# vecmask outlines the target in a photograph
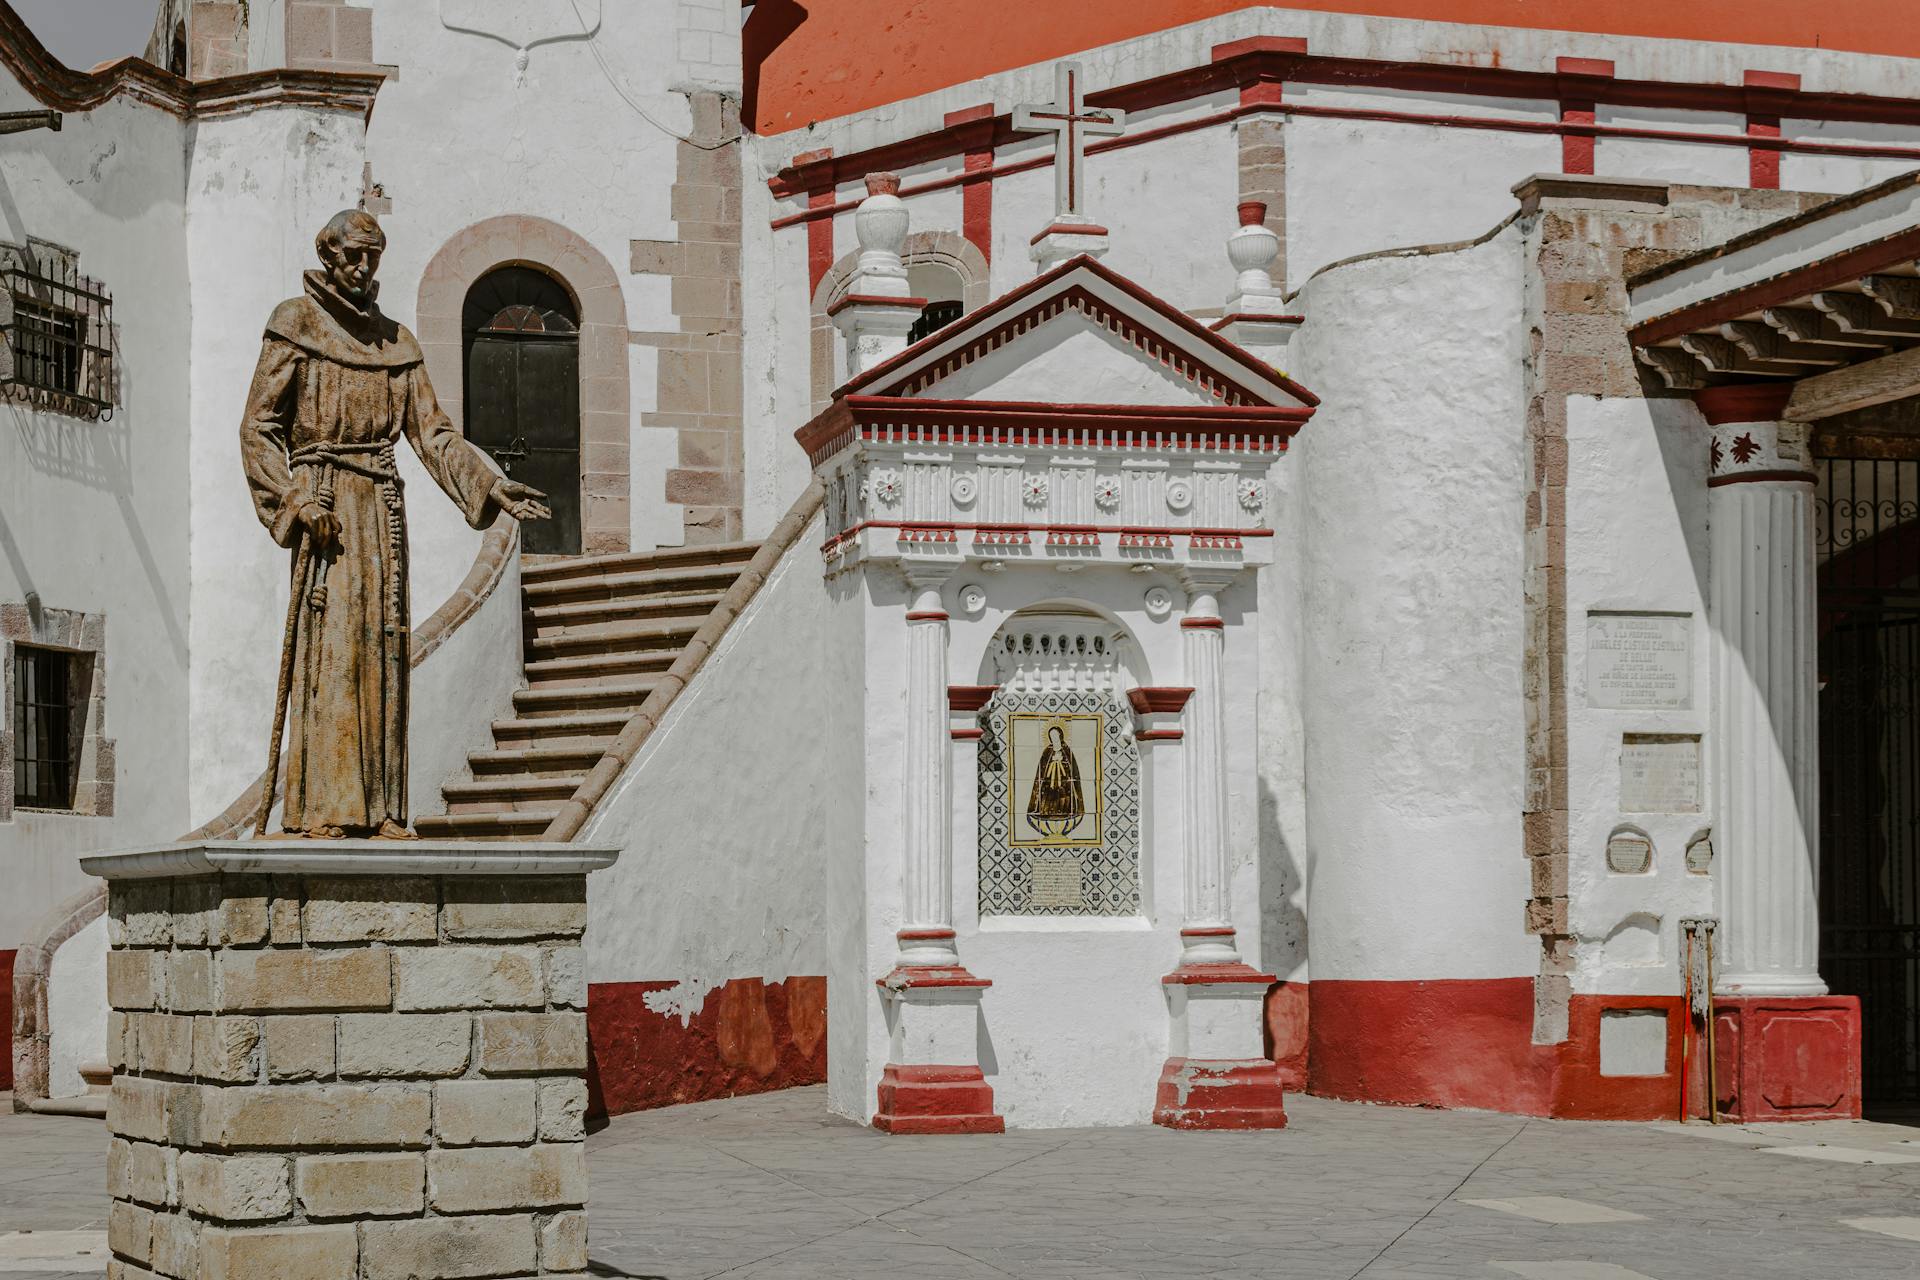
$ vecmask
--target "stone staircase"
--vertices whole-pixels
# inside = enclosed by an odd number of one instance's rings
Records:
[[[759,542],[742,542],[669,549],[647,554],[571,558],[523,565],[525,687],[513,695],[514,717],[493,722],[494,749],[469,754],[468,775],[443,785],[444,815],[418,817],[414,828],[423,839],[538,839],[577,790],[759,549]]]

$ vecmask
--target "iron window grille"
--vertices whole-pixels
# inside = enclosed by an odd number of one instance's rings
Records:
[[[75,802],[74,722],[76,718],[74,656],[71,652],[20,644],[14,647],[13,802],[16,807],[48,809],[73,809]]]
[[[0,390],[10,399],[92,420],[112,417],[113,393],[111,297],[102,284],[80,273],[70,253],[0,245],[0,334],[5,338],[5,357],[0,369]]]
[[[930,302],[924,308],[907,334],[907,341],[910,345],[960,318],[964,312],[964,305],[960,300]]]

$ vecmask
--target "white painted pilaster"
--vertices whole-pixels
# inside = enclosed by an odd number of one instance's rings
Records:
[[[1224,628],[1217,597],[1226,584],[1218,579],[1190,577],[1188,609],[1181,625],[1185,680],[1194,690],[1185,708],[1182,745],[1184,818],[1184,890],[1181,965],[1232,964],[1240,962],[1228,905],[1226,832],[1225,710],[1222,683]]]
[[[905,779],[903,811],[904,852],[903,880],[905,916],[899,935],[899,966],[957,966],[952,907],[951,740],[948,694],[948,616],[944,610],[940,587],[950,570],[944,566],[932,571],[907,570],[912,593],[907,619],[908,667]]]
[[[1711,621],[1713,627],[1715,859],[1725,941],[1717,991],[1736,996],[1818,996],[1827,991],[1818,973],[1818,723],[1813,522],[1814,478],[1799,429],[1786,423],[1723,421],[1714,424],[1710,483]]]

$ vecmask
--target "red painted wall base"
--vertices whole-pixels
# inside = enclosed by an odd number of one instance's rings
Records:
[[[1681,1040],[1686,1024],[1680,996],[1575,995],[1570,1002],[1568,1038],[1557,1044],[1533,1044],[1534,996],[1532,978],[1390,982],[1318,981],[1308,984],[1308,1093],[1342,1099],[1449,1108],[1473,1108],[1560,1118],[1632,1120],[1678,1119],[1680,1111]],[[1745,1094],[1809,1100],[1774,1106],[1766,1117],[1749,1102],[1742,1114],[1765,1118],[1858,1114],[1858,1011],[1838,997],[1822,999],[1812,1011],[1792,1001],[1760,1001],[1764,1009],[1742,1012],[1779,1046],[1742,1050],[1739,1032],[1725,1030],[1735,1015],[1722,1011],[1718,1045],[1722,1088],[1746,1078]],[[1600,1035],[1606,1012],[1648,1009],[1666,1012],[1664,1071],[1646,1075],[1606,1075],[1601,1072]],[[1842,1005],[1852,1009],[1850,1093],[1839,1087],[1845,1037],[1834,1025]],[[1704,1100],[1702,1045],[1697,1035],[1690,1049],[1691,1093]]]
[[[13,1067],[12,1038],[14,1022],[13,1013],[13,977],[17,950],[0,950],[0,1029],[6,1033],[5,1043],[0,1045],[0,1091],[12,1090],[13,1085]]]
[[[1283,1099],[1283,1069],[1270,1060],[1215,1062],[1171,1057],[1166,1063],[1157,1088],[1153,1122],[1164,1127],[1187,1130],[1244,1130],[1285,1128],[1287,1121]]]
[[[1715,998],[1715,1047],[1719,1108],[1723,1116],[1744,1122],[1861,1117],[1861,1012],[1857,996]]]
[[[978,1066],[886,1065],[878,1090],[878,1108],[872,1121],[874,1127],[890,1134],[911,1135],[969,1133],[1004,1133],[1004,1118],[993,1113],[993,1093]]]
[[[590,1115],[599,1116],[818,1083],[826,1079],[826,978],[802,976],[771,984],[758,977],[735,979],[708,993],[701,1009],[685,1022],[676,1014],[657,1012],[646,1004],[646,995],[676,987],[674,982],[599,983],[590,985],[588,1009]]]

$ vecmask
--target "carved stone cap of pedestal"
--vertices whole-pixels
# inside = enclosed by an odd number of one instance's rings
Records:
[[[184,843],[94,856],[80,860],[84,872],[112,881],[226,873],[231,874],[447,876],[523,876],[583,874],[611,866],[620,854],[615,847],[481,841],[309,840],[260,840]]]

